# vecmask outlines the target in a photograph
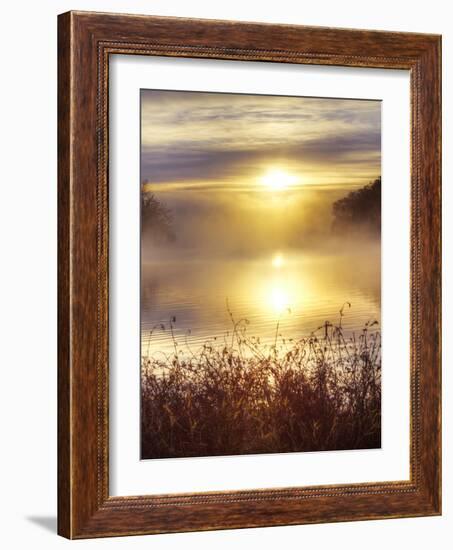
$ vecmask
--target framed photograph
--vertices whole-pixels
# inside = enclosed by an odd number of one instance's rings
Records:
[[[78,12],[59,15],[58,191],[59,195],[59,406],[58,531],[67,538],[79,538],[435,515],[441,514],[440,238],[441,132],[440,37],[434,35]]]

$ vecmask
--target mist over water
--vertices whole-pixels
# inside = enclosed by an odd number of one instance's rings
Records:
[[[174,237],[170,242],[157,244],[147,235],[142,236],[141,301],[142,357],[159,353],[172,354],[175,350],[173,338],[169,329],[170,319],[177,319],[172,324],[178,351],[184,354],[198,351],[207,342],[220,345],[232,332],[232,320],[248,319],[247,332],[268,344],[274,341],[277,327],[284,338],[297,339],[315,332],[325,321],[339,322],[339,311],[346,301],[352,305],[344,310],[343,326],[347,334],[358,333],[367,322],[380,321],[380,239],[366,234],[342,236],[332,232],[332,203],[346,194],[343,186],[316,186],[279,193],[244,188],[203,190],[174,189],[170,187],[155,194],[157,200],[170,210]]]

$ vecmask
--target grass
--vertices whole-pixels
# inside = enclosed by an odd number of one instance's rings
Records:
[[[249,335],[247,319],[236,321],[230,311],[233,329],[221,343],[208,342],[195,354],[188,346],[180,353],[174,334],[175,318],[171,319],[168,327],[158,326],[169,331],[174,344],[174,353],[168,357],[142,357],[141,386],[141,458],[183,457],[326,450],[379,448],[381,440],[381,340],[376,321],[365,325],[359,334],[346,337],[342,324],[344,305],[337,324],[328,322],[308,336],[298,339],[284,339],[278,323],[272,344],[263,344],[260,339]]]

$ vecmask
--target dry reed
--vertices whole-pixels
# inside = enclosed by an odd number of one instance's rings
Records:
[[[376,321],[367,323],[358,335],[346,336],[342,323],[345,310],[343,305],[337,325],[327,322],[308,336],[298,339],[284,338],[277,323],[274,342],[264,345],[260,339],[249,335],[247,319],[236,321],[230,311],[233,330],[221,343],[207,342],[196,354],[187,346],[183,353],[179,350],[174,334],[175,318],[171,319],[168,326],[159,325],[160,329],[169,330],[175,348],[170,357],[150,356],[142,358],[141,373],[141,458],[181,457],[376,448],[381,445],[381,340]]]

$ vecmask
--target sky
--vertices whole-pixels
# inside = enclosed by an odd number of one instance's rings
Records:
[[[141,180],[163,188],[171,184],[174,188],[209,187],[232,189],[238,186],[242,188],[265,188],[267,174],[284,174],[290,186],[323,185],[357,186],[365,184],[380,175],[381,102],[377,101],[193,92],[141,90],[142,126]]]

